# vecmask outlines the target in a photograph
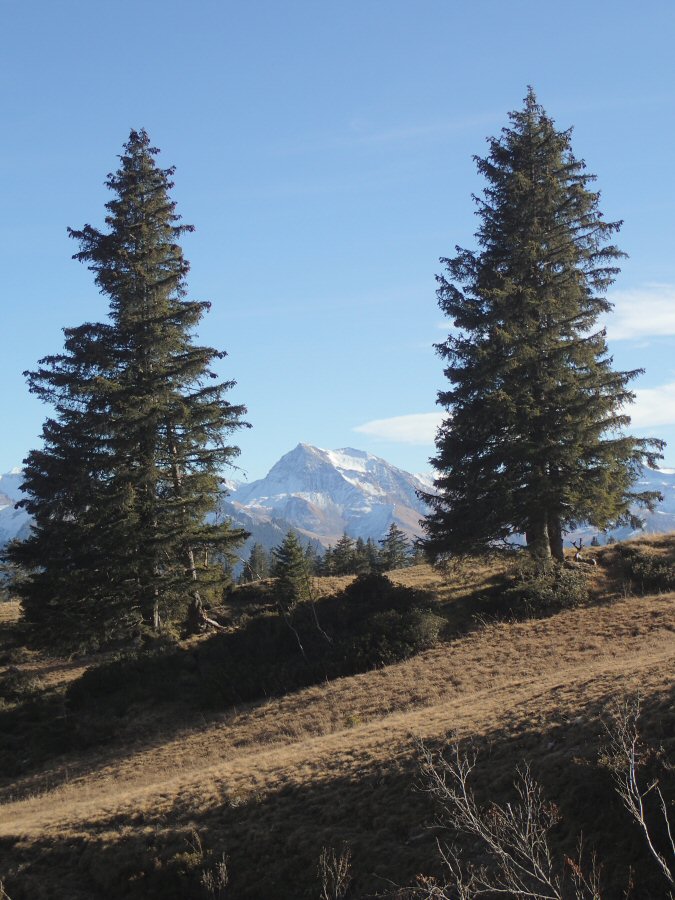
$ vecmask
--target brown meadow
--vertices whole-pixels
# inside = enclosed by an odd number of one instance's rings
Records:
[[[353,853],[355,896],[392,895],[393,886],[410,884],[418,872],[438,869],[434,811],[419,785],[415,740],[439,747],[453,739],[474,741],[482,752],[478,770],[480,790],[490,797],[507,791],[516,765],[525,758],[563,813],[562,842],[571,841],[580,827],[601,849],[615,833],[593,815],[600,789],[596,767],[602,744],[602,721],[618,698],[639,693],[643,699],[645,735],[672,752],[675,712],[671,673],[675,654],[675,593],[637,595],[622,571],[616,545],[594,550],[599,565],[589,571],[592,603],[530,620],[492,617],[490,599],[498,591],[510,563],[501,559],[467,562],[444,573],[422,566],[390,573],[393,581],[433,592],[450,624],[450,636],[437,646],[403,662],[215,713],[195,710],[138,708],[118,723],[105,745],[57,755],[0,784],[0,875],[10,898],[205,897],[201,875],[225,855],[232,878],[223,898],[317,898],[316,865],[322,848],[349,844]],[[95,659],[57,660],[9,650],[0,676],[10,669],[30,677],[37,693],[76,680]],[[639,544],[650,554],[673,560],[675,539],[662,536]],[[0,604],[0,634],[11,637],[19,607],[11,602]],[[350,579],[331,579],[317,588],[317,594],[335,591]],[[620,817],[619,806],[609,803],[607,815]]]

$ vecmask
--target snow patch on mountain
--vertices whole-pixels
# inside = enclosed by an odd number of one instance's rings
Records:
[[[279,544],[290,527],[306,539],[326,546],[335,543],[344,532],[353,537],[381,539],[393,521],[411,538],[421,533],[420,520],[427,510],[417,491],[433,492],[432,474],[414,475],[397,468],[379,457],[353,448],[326,450],[302,443],[279,459],[264,478],[248,484],[224,479],[218,519],[226,517],[252,534],[248,544],[239,553],[245,556],[250,543],[258,541],[268,548]],[[665,500],[652,512],[636,511],[646,522],[641,532],[623,526],[612,533],[621,540],[642,533],[659,533],[675,531],[675,469],[650,470],[645,468],[635,490],[660,490]],[[22,471],[18,468],[0,476],[0,545],[17,536],[28,535],[31,519],[25,511],[14,506],[21,497]],[[586,527],[567,536],[566,542],[579,537],[590,538],[596,530]]]
[[[276,463],[265,478],[239,487],[230,494],[229,501],[235,509],[246,510],[249,515],[284,520],[301,534],[327,545],[336,541],[345,531],[349,536],[380,539],[393,521],[411,537],[420,535],[419,521],[427,511],[416,491],[429,487],[422,480],[366,452],[352,448],[328,450],[301,443]]]
[[[27,536],[30,526],[31,516],[23,509],[16,509],[15,504],[24,497],[20,487],[23,481],[23,473],[20,467],[15,467],[8,473],[0,475],[0,547],[14,538]]]

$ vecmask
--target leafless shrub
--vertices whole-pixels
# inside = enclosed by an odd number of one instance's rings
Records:
[[[321,885],[320,900],[343,900],[347,895],[351,879],[351,852],[349,847],[345,845],[338,854],[334,848],[323,847],[319,858],[318,873]]]
[[[438,845],[448,878],[445,884],[422,876],[418,880],[417,896],[432,900],[466,900],[487,894],[496,894],[534,900],[600,900],[598,868],[593,857],[589,873],[585,872],[581,865],[582,847],[580,842],[577,859],[558,859],[549,843],[549,831],[560,819],[558,809],[546,800],[541,789],[526,766],[519,769],[514,784],[518,800],[504,805],[492,802],[483,808],[478,804],[469,782],[476,762],[475,754],[465,754],[455,743],[446,754],[434,754],[422,744],[420,749],[425,787],[441,807],[444,824],[475,838],[490,860],[489,864],[476,865],[463,860],[457,848]]]
[[[669,886],[669,897],[675,897],[675,841],[666,801],[658,778],[646,778],[643,773],[646,757],[648,752],[642,743],[638,726],[640,715],[640,697],[625,700],[617,708],[606,728],[609,737],[608,750],[609,762],[616,790],[625,808],[640,829],[650,853]]]
[[[225,895],[225,891],[229,882],[229,876],[225,854],[213,867],[202,871],[200,882],[208,895],[216,900],[221,900]]]
[[[4,887],[4,882],[0,878],[0,900],[11,900],[11,899],[9,895],[6,891]]]

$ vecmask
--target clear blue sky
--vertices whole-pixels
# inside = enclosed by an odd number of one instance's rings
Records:
[[[573,147],[599,178],[604,215],[625,220],[619,243],[630,256],[615,287],[616,313],[608,324],[616,367],[648,369],[637,382],[636,431],[670,438],[666,463],[675,465],[675,71],[673,57],[675,6],[671,0],[586,2],[403,0],[217,0],[81,0],[0,1],[3,40],[0,73],[4,138],[0,147],[2,315],[0,473],[17,464],[37,442],[46,409],[28,394],[21,372],[62,347],[61,327],[104,317],[107,305],[85,267],[70,258],[76,247],[66,236],[66,226],[101,225],[107,196],[103,183],[132,127],[145,127],[162,153],[161,164],[177,166],[175,196],[184,219],[198,228],[183,241],[191,265],[190,295],[214,303],[200,338],[229,352],[222,375],[238,380],[231,399],[247,404],[253,429],[239,436],[241,466],[250,479],[258,476],[300,440],[326,447],[359,446],[413,471],[424,470],[431,454],[436,391],[442,386],[441,363],[430,346],[448,330],[436,305],[434,275],[456,244],[472,247],[476,222],[470,195],[482,188],[472,158],[506,122],[508,110],[519,107],[529,83],[561,129],[574,125]]]

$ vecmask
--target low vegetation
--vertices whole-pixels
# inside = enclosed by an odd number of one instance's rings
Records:
[[[503,592],[508,606],[521,615],[536,615],[568,608],[573,608],[588,602],[589,594],[587,572],[578,568],[568,568],[563,565],[550,564],[544,568],[535,566],[531,560],[525,560],[516,566],[511,585]]]
[[[672,547],[665,546],[661,544],[633,545],[621,545],[619,550],[624,567],[625,574],[630,583],[631,589],[646,593],[675,590],[675,554]]]
[[[128,710],[135,702],[182,702],[196,706],[223,707],[282,694],[305,686],[403,660],[435,645],[446,621],[433,610],[435,602],[431,594],[393,583],[383,575],[359,576],[341,592],[322,598],[321,602],[305,601],[279,613],[274,609],[242,621],[237,628],[185,647],[154,650],[123,657],[91,669],[70,685],[66,696],[73,710],[109,701],[115,709]]]
[[[46,898],[262,898],[469,897],[478,877],[496,877],[491,855],[452,821],[428,794],[430,760],[476,757],[470,783],[476,807],[489,817],[513,804],[516,768],[525,764],[540,795],[556,877],[573,886],[573,859],[586,879],[592,877],[592,853],[598,856],[598,897],[666,898],[668,889],[640,829],[616,791],[617,759],[606,730],[619,696],[643,696],[636,760],[642,794],[656,781],[671,817],[674,704],[670,674],[675,649],[673,595],[644,593],[624,564],[628,556],[667,560],[675,545],[666,538],[594,549],[597,566],[569,564],[551,575],[581,592],[552,603],[550,581],[538,585],[543,601],[533,602],[531,575],[505,557],[463,562],[444,573],[421,565],[382,575],[314,581],[313,597],[280,612],[271,581],[235,589],[222,607],[208,612],[222,621],[225,631],[97,658],[60,660],[25,650],[15,640],[16,604],[1,604],[0,617],[6,648],[2,654],[0,877],[11,900]],[[666,855],[655,787],[644,801],[657,852]],[[464,894],[436,847],[455,847]],[[577,842],[582,833],[585,849],[579,862]]]

